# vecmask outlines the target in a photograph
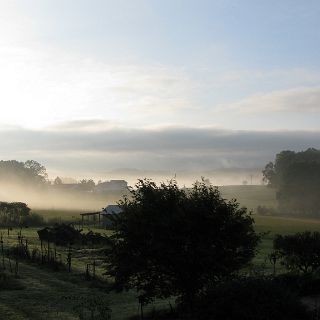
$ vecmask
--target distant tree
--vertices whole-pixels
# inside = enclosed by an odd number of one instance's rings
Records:
[[[47,178],[46,168],[38,162],[34,160],[28,160],[24,163],[24,167],[30,170],[35,175],[43,177],[44,179]]]
[[[61,178],[57,176],[54,181],[54,185],[61,185],[62,183],[62,179]]]
[[[27,204],[20,202],[14,202],[10,203],[6,202],[0,202],[0,224],[8,226],[16,226],[20,225],[24,218],[28,216],[29,216],[31,210],[27,205]]]
[[[273,187],[274,187],[276,183],[275,181],[275,177],[276,175],[274,166],[273,162],[269,162],[265,167],[263,171],[262,170],[263,176],[263,181],[269,185]]]
[[[93,190],[95,186],[95,182],[91,179],[87,180],[86,179],[82,179],[80,182],[80,189],[86,191],[91,191]]]
[[[5,161],[1,160],[0,163],[0,181],[4,181],[7,183],[13,183],[20,184],[24,186],[36,186],[43,185],[47,179],[47,175],[45,167],[38,163],[37,161],[31,160],[26,161],[25,163],[14,160]]]
[[[320,232],[315,232],[305,231],[307,232],[298,233],[291,235],[281,236],[283,235],[277,235],[274,240],[274,250],[278,253],[282,260],[282,263],[288,270],[306,273],[312,272],[320,268]]]
[[[107,257],[107,274],[115,278],[115,287],[120,290],[134,288],[138,291],[140,302],[145,303],[157,297],[164,298],[171,296],[179,297],[181,301],[191,307],[195,297],[208,286],[216,283],[236,272],[247,264],[254,256],[259,237],[255,232],[253,226],[253,219],[246,208],[240,208],[236,201],[225,201],[221,196],[217,188],[202,182],[194,184],[192,190],[180,189],[174,180],[157,186],[154,182],[147,180],[139,180],[136,188],[131,190],[131,196],[120,202],[123,212],[114,217],[114,233],[111,237],[112,245]]]
[[[284,213],[290,214],[316,216],[320,214],[320,150],[310,148],[303,152],[283,151],[276,155],[275,163],[269,162],[263,171],[264,179],[270,186],[277,189],[277,198],[279,203],[280,211]]]

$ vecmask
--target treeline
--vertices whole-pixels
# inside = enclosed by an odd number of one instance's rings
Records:
[[[263,171],[264,179],[270,187],[277,189],[277,195],[278,207],[276,211],[280,214],[301,216],[320,217],[320,150],[310,148],[305,151],[298,152],[290,151],[283,151],[276,155],[275,161],[268,163]],[[260,208],[261,213],[269,213],[265,208]]]
[[[12,182],[20,184],[24,186],[39,186],[45,184],[47,180],[47,175],[46,168],[38,162],[34,160],[29,160],[25,162],[21,162],[14,160],[10,160],[6,161],[2,160],[0,162],[0,183],[4,183],[7,184]]]
[[[32,226],[40,226],[45,223],[43,217],[35,213],[32,213],[30,208],[25,203],[21,202],[11,202],[13,203],[5,202],[0,202],[0,226],[5,227],[9,227]]]

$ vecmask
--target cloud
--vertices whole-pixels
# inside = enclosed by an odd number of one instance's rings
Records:
[[[217,109],[217,111],[226,110],[242,113],[263,113],[286,112],[306,114],[309,113],[320,113],[320,87],[300,87],[291,89],[274,91],[268,93],[252,95],[237,102],[221,105]]]
[[[135,168],[141,170],[170,170],[174,171],[185,170],[209,170],[219,168],[262,168],[266,162],[274,159],[276,153],[286,149],[295,150],[301,150],[311,147],[320,148],[320,131],[236,131],[213,128],[180,127],[148,128],[137,129],[118,127],[103,126],[103,122],[88,120],[84,122],[65,124],[53,129],[36,130],[12,128],[4,128],[0,133],[0,146],[2,153],[8,159],[26,160],[31,158],[44,163],[49,170],[68,172],[99,172],[108,171],[118,168]]]
[[[4,111],[1,116],[1,123],[20,125],[32,128],[41,127],[68,120],[79,120],[91,118],[104,119],[110,119],[114,122],[139,125],[164,119],[170,112],[171,118],[178,112],[192,107],[192,100],[195,84],[188,74],[182,68],[159,65],[127,64],[112,64],[94,59],[90,59],[83,55],[52,48],[13,45],[5,46],[0,44],[0,86],[1,90],[0,103]]]

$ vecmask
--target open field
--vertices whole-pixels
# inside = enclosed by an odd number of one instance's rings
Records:
[[[272,250],[273,243],[273,239],[276,234],[280,234],[284,235],[288,234],[292,234],[309,230],[310,231],[320,231],[320,220],[310,219],[304,219],[281,217],[270,217],[260,216],[254,215],[255,223],[255,228],[257,232],[261,233],[265,233],[259,246],[259,250],[257,255],[254,260],[254,265],[260,265],[266,262],[266,267],[270,269],[270,265],[268,261],[265,261],[267,256]]]
[[[247,207],[249,210],[254,211],[258,206],[275,207],[277,206],[276,199],[276,195],[275,190],[266,186],[260,185],[232,185],[228,186],[224,186],[218,187],[223,197],[229,200],[233,198],[237,199],[238,202],[243,206]]]
[[[96,297],[112,309],[112,319],[124,319],[138,313],[138,304],[135,298],[135,292],[120,293],[107,293],[104,289],[94,287],[94,283],[85,280],[84,275],[85,266],[92,258],[92,254],[80,249],[78,253],[75,249],[73,253],[72,273],[70,274],[65,271],[59,272],[54,272],[46,267],[31,263],[20,262],[20,271],[19,280],[24,288],[23,290],[9,290],[0,291],[0,311],[1,319],[15,320],[22,319],[78,319],[75,309],[80,302],[72,300],[75,295],[83,297]],[[307,230],[320,231],[320,221],[316,220],[298,219],[254,216],[256,222],[255,227],[258,232],[269,232],[264,235],[260,245],[258,254],[253,263],[255,267],[260,267],[263,263],[265,268],[271,270],[271,266],[265,260],[265,258],[272,248],[272,239],[275,234],[288,234]],[[37,237],[36,228],[27,228],[22,230],[22,235],[29,239],[29,243],[30,247],[40,245]],[[15,229],[11,231],[9,239],[6,234],[4,237],[5,244],[8,243],[14,244],[19,229]],[[103,278],[103,265],[97,265],[97,274]],[[163,306],[167,307],[167,302],[160,302],[154,306],[160,307]],[[93,230],[103,232],[100,228]],[[6,230],[1,230],[5,234]],[[58,253],[62,250],[58,248]]]
[[[121,293],[107,292],[111,281],[104,276],[103,258],[98,248],[73,246],[71,251],[72,253],[72,272],[68,273],[67,268],[60,268],[59,271],[55,271],[47,265],[42,265],[36,262],[32,262],[19,259],[19,276],[18,280],[23,289],[17,290],[0,290],[0,319],[16,320],[21,319],[79,319],[78,312],[83,305],[83,301],[92,300],[96,303],[106,306],[110,306],[112,310],[112,319],[125,319],[138,313],[139,307],[136,297],[136,293],[133,291]],[[37,228],[25,228],[20,231],[24,239],[28,239],[28,246],[30,251],[35,248],[40,249],[40,243],[37,233]],[[5,248],[12,247],[18,243],[17,239],[20,229],[17,228],[10,231],[9,237],[6,229],[0,229],[2,234]],[[87,263],[92,263],[93,259],[96,264],[96,276],[98,280],[88,280],[85,275]],[[61,257],[62,262],[66,265],[68,249],[63,247],[57,247],[57,255]],[[159,301],[147,307],[145,311],[150,310],[154,307],[160,307],[167,306],[167,302]],[[6,271],[9,272],[10,264],[14,270],[15,261],[12,257],[11,262],[6,257],[5,261]],[[95,232],[109,233],[106,230],[96,229],[90,229]],[[85,303],[85,308],[89,307]]]
[[[73,300],[75,296],[80,296],[84,299],[88,297],[95,297],[105,305],[109,305],[112,310],[112,319],[125,319],[131,316],[138,314],[139,310],[135,292],[117,293],[107,293],[105,287],[100,288],[94,287],[94,282],[85,280],[86,265],[94,260],[96,264],[96,275],[107,283],[111,280],[104,277],[104,269],[103,258],[98,248],[82,248],[74,246],[72,250],[72,273],[70,274],[66,271],[55,272],[45,266],[23,261],[19,262],[19,283],[25,288],[21,290],[0,290],[0,319],[16,320],[23,319],[79,319],[77,309],[81,303],[77,300]],[[253,261],[252,269],[269,272],[272,268],[266,257],[271,251],[274,234],[289,234],[307,230],[320,231],[320,221],[316,220],[258,216],[254,214],[256,231],[264,234],[256,256]],[[240,204],[253,211],[259,205],[270,207],[276,207],[275,191],[265,186],[225,186],[219,188],[223,197],[227,199],[236,198]],[[81,210],[44,209],[37,208],[32,211],[42,214],[46,220],[55,219],[69,221],[79,221]],[[28,241],[30,250],[41,247],[36,230],[39,228],[24,228],[21,233]],[[4,236],[4,246],[12,246],[16,244],[19,229],[13,229],[8,237],[6,229],[0,229]],[[67,260],[67,248],[58,247],[57,252],[63,262]],[[168,307],[168,303],[161,301],[149,308]],[[89,228],[95,232],[110,234],[111,232],[103,229]],[[85,232],[90,229],[85,228]]]
[[[93,287],[92,283],[84,280],[84,278],[77,274],[71,274],[51,271],[45,268],[41,268],[37,265],[28,263],[20,263],[20,283],[24,286],[24,290],[8,290],[0,291],[0,319],[7,320],[13,320],[28,319],[32,320],[43,319],[79,319],[76,309],[80,307],[81,301],[73,298],[81,296],[84,299],[90,299],[95,298],[105,306],[111,306],[112,310],[112,319],[123,319],[136,313],[138,309],[138,304],[135,298],[135,292],[121,293],[122,294],[112,293],[108,294],[103,290]]]
[[[268,207],[276,207],[276,202],[275,193],[274,189],[268,188],[267,186],[257,185],[231,185],[229,186],[220,186],[219,189],[223,197],[229,200],[235,198],[242,206],[246,206],[249,210],[253,211],[260,205]],[[55,208],[49,209],[37,208],[33,208],[33,211],[42,215],[46,219],[59,219],[63,220],[74,221],[80,219],[80,213],[91,211],[97,211],[96,206],[90,210],[68,209],[59,209]],[[101,207],[112,203],[116,203],[117,201],[110,202],[106,197],[106,201],[100,200]],[[72,208],[72,202],[68,204]],[[121,198],[119,195],[119,199]]]

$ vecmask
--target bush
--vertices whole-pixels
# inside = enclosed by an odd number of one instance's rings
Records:
[[[277,281],[271,278],[244,278],[231,281],[209,290],[199,298],[195,306],[195,313],[191,315],[191,319],[208,320],[214,319],[235,320],[295,320],[309,319],[309,315],[300,301],[297,292]],[[182,304],[179,308],[182,314],[184,307]]]
[[[37,227],[45,225],[45,223],[44,218],[40,215],[36,213],[30,213],[32,214],[23,217],[21,223],[23,226],[30,227]]]
[[[111,248],[107,253],[107,274],[115,279],[115,287],[120,290],[135,289],[140,293],[139,300],[141,305],[146,304],[155,298],[179,297],[192,307],[193,299],[211,283],[217,283],[246,266],[255,255],[257,244],[260,238],[255,232],[253,225],[253,219],[246,208],[242,208],[235,200],[225,202],[218,189],[205,183],[195,183],[192,189],[188,192],[178,187],[176,181],[171,181],[167,184],[163,183],[159,186],[148,180],[140,180],[135,189],[131,191],[131,197],[123,200],[120,204],[123,211],[114,217],[114,232],[111,238]]]
[[[315,273],[313,274],[294,274],[291,273],[287,274],[283,274],[276,277],[275,280],[279,285],[287,287],[289,289],[294,291],[298,293],[300,297],[311,295],[316,295],[320,294],[320,279],[319,275]]]
[[[273,245],[275,251],[277,251],[282,259],[282,263],[289,271],[307,273],[313,272],[320,267],[320,232],[315,232],[305,231],[307,232],[297,233],[293,235],[288,235],[284,236],[280,235],[276,235]]]

